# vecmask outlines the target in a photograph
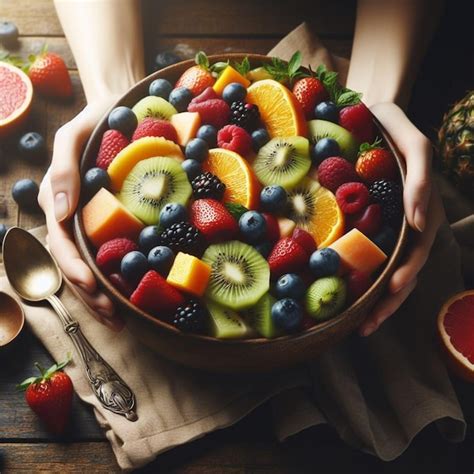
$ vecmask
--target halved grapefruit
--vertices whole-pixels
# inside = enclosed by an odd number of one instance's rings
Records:
[[[455,295],[445,303],[440,312],[438,318],[438,330],[441,341],[441,345],[446,356],[448,365],[453,371],[457,375],[467,381],[474,382],[474,290],[470,290]]]
[[[11,134],[19,128],[27,117],[29,113],[33,96],[33,86],[28,76],[20,69],[6,62],[0,62],[0,137],[5,137]]]

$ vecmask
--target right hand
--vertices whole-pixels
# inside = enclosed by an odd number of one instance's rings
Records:
[[[107,100],[87,105],[78,115],[59,129],[55,135],[52,162],[44,177],[40,186],[38,201],[45,214],[48,233],[47,241],[50,249],[66,278],[73,284],[75,289],[90,308],[97,319],[110,328],[117,331],[123,327],[123,321],[118,317],[114,315],[114,307],[112,301],[102,292],[98,291],[95,278],[91,270],[81,258],[73,239],[70,220],[76,209],[79,200],[80,190],[79,160],[84,145],[95,126],[102,116],[115,101],[115,96]]]

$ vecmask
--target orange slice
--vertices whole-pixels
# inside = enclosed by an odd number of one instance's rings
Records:
[[[238,154],[232,151],[220,148],[210,149],[208,157],[203,164],[203,169],[212,173],[217,176],[226,186],[224,197],[225,202],[237,203],[242,205],[249,209],[257,209],[259,202],[260,185],[247,161]]]
[[[248,88],[247,101],[258,106],[261,118],[265,125],[271,137],[307,136],[307,124],[301,107],[289,89],[275,80],[270,79],[266,79],[255,82]]]
[[[296,222],[297,226],[305,230],[311,234],[315,240],[319,248],[326,247],[343,235],[344,231],[344,216],[337,203],[334,194],[327,189],[323,187],[317,182],[307,177],[298,185],[289,191],[289,197],[290,209],[288,217]]]
[[[448,366],[460,377],[470,382],[474,382],[474,290],[470,290],[455,295],[445,303],[440,312],[437,320],[439,333],[441,344],[445,354]]]

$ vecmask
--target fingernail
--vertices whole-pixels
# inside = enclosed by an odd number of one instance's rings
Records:
[[[417,228],[419,232],[423,232],[425,228],[426,221],[425,216],[425,212],[420,205],[415,208],[414,219],[414,224],[416,228]]]
[[[64,192],[59,192],[61,193],[56,194],[54,200],[54,207],[55,215],[57,222],[61,222],[68,216],[69,210],[69,206],[67,196]]]
[[[362,330],[361,335],[364,337],[366,337],[370,335],[374,329],[374,327],[373,325],[369,325]]]

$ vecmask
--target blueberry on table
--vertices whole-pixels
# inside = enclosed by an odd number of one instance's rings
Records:
[[[135,130],[138,122],[137,117],[133,111],[129,108],[124,106],[119,106],[111,111],[108,118],[108,122],[109,128],[117,130],[127,136],[131,136]]]
[[[0,224],[0,254],[1,252],[1,247],[7,231],[8,229],[8,227],[4,224]]]
[[[274,324],[279,328],[286,332],[292,332],[296,330],[300,327],[303,317],[303,312],[301,307],[297,302],[297,301],[291,298],[284,298],[274,303],[271,310],[271,316]]]
[[[138,242],[141,251],[147,254],[153,248],[160,244],[160,236],[159,227],[151,225],[146,227],[141,231],[139,235]]]
[[[82,184],[82,190],[84,198],[87,201],[93,197],[101,188],[109,189],[110,183],[110,178],[107,172],[101,168],[95,167],[88,170],[84,176]]]
[[[315,118],[317,119],[329,121],[335,123],[339,123],[339,111],[338,106],[333,102],[329,101],[325,101],[320,103],[315,107],[314,112]]]
[[[318,278],[335,275],[338,272],[340,264],[340,257],[338,253],[334,250],[330,248],[322,248],[324,249],[317,250],[310,256],[309,263],[309,267],[313,275]]]
[[[341,152],[340,146],[337,141],[331,138],[321,138],[311,149],[311,155],[313,162],[319,164],[325,159],[331,157],[340,156]]]
[[[0,21],[0,42],[6,45],[14,44],[17,41],[19,33],[17,26],[13,22],[7,21]]]
[[[286,190],[282,186],[276,185],[267,186],[262,189],[260,196],[260,204],[263,211],[272,212],[281,212],[287,204],[287,198],[288,198]]]
[[[205,140],[201,138],[194,138],[188,142],[185,148],[185,157],[188,159],[192,159],[196,160],[200,162],[204,161],[208,157],[209,145]]]
[[[239,222],[239,228],[242,235],[246,241],[252,243],[256,243],[264,238],[267,228],[266,221],[263,215],[256,211],[247,211],[240,217]]]
[[[252,132],[251,136],[252,140],[252,146],[255,152],[258,152],[260,148],[266,144],[270,139],[270,137],[266,129],[264,128],[260,128]]]
[[[160,97],[166,100],[168,100],[170,94],[173,88],[172,84],[168,80],[161,78],[155,80],[150,84],[149,89],[149,95]]]
[[[240,101],[244,101],[247,95],[247,91],[245,87],[239,83],[235,82],[227,85],[224,89],[222,93],[222,97],[228,104],[232,104],[234,102]]]
[[[38,210],[38,203],[37,201],[39,190],[37,183],[30,179],[22,179],[13,184],[12,190],[12,196],[15,201],[22,209],[31,210]]]
[[[180,204],[176,203],[168,203],[163,207],[161,211],[159,220],[160,226],[165,228],[175,223],[187,220],[187,212],[186,207]]]
[[[293,273],[289,273],[281,276],[277,281],[275,287],[275,291],[278,298],[292,298],[297,300],[302,298],[304,295],[306,290],[306,286],[303,280],[299,275]]]
[[[42,135],[36,132],[28,132],[21,137],[18,143],[18,150],[21,156],[26,160],[32,163],[40,163],[44,161],[47,155],[47,151],[46,144],[45,140]]]
[[[205,124],[207,125],[203,125],[198,129],[196,137],[206,141],[209,147],[209,148],[213,148],[217,146],[217,132],[218,134],[216,127],[213,126],[209,124]]]
[[[149,251],[148,258],[148,263],[150,268],[156,271],[166,278],[173,264],[175,258],[175,254],[169,247],[163,246],[156,246]]]
[[[183,161],[181,165],[183,170],[184,170],[187,175],[188,179],[190,182],[196,178],[196,177],[202,173],[202,168],[201,163],[196,160],[191,159],[187,159]]]
[[[192,92],[188,89],[184,87],[180,87],[172,90],[169,96],[169,101],[175,108],[178,112],[182,112],[186,111],[189,104],[193,97]]]
[[[165,51],[157,54],[154,61],[154,70],[160,70],[173,64],[180,62],[181,58],[175,53],[171,51]]]
[[[139,281],[148,270],[148,261],[144,254],[138,251],[133,251],[128,253],[122,258],[120,268],[122,274],[127,281],[131,282],[138,283]]]

